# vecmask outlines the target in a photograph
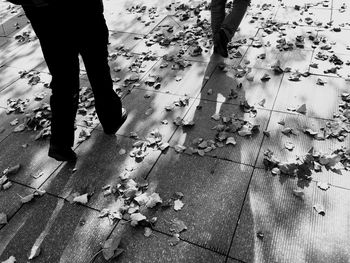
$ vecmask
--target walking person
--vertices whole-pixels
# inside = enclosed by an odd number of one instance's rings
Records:
[[[211,22],[212,30],[214,45],[214,52],[226,58],[228,55],[227,45],[231,40],[240,24],[244,16],[248,6],[250,5],[250,0],[234,0],[232,5],[232,9],[230,13],[226,15],[225,8],[227,0],[211,0]]]
[[[21,4],[40,42],[44,57],[52,78],[50,85],[52,92],[50,103],[52,113],[50,146],[48,155],[59,161],[74,161],[77,157],[72,148],[74,141],[74,126],[79,100],[79,61],[78,54],[82,56],[95,99],[95,108],[101,124],[106,134],[114,134],[126,120],[126,113],[122,106],[121,100],[114,91],[108,63],[108,42],[109,32],[104,18],[102,0],[75,0],[71,1],[57,0],[9,0],[16,4]]]

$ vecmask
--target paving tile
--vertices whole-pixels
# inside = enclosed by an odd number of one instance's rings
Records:
[[[242,101],[247,100],[250,106],[251,105],[258,108],[272,109],[283,75],[275,75],[272,70],[252,68],[248,76],[253,76],[254,80],[247,80],[246,76],[240,78],[236,77],[235,71],[230,69],[226,72],[221,70],[221,69],[217,67],[200,94],[200,98],[203,99],[219,102],[225,102],[234,104],[238,104]],[[264,74],[268,74],[272,78],[268,81],[260,81]],[[230,99],[229,96],[232,90],[237,93],[237,99]],[[265,100],[264,108],[257,103],[262,101],[264,98]],[[236,86],[240,84],[242,84],[241,89]]]
[[[160,59],[155,65],[146,75],[142,80],[140,88],[147,90],[152,91],[156,90],[160,92],[173,94],[178,95],[187,95],[194,98],[198,95],[200,91],[207,81],[206,77],[208,78],[212,73],[216,65],[212,63],[194,62],[185,61],[191,65],[184,68],[178,68],[178,64],[174,62],[168,62],[164,59]],[[159,81],[155,81],[160,83],[160,89],[155,85],[157,84],[149,83],[151,77],[159,78]],[[168,65],[165,67],[163,66]]]
[[[330,77],[310,75],[308,78],[301,77],[300,81],[292,81],[288,80],[289,74],[286,74],[282,81],[274,109],[275,110],[287,112],[289,108],[294,108],[296,109],[303,104],[306,104],[307,111],[306,116],[318,117],[319,118],[331,119],[334,113],[340,112],[338,108],[341,101],[341,94],[349,91],[350,84],[343,79]],[[316,85],[317,81],[320,77],[321,80],[328,82],[323,85]]]
[[[168,55],[177,55],[181,50],[183,54],[189,46],[183,45],[183,41],[172,40],[176,34],[183,30],[170,16],[167,16],[153,29],[147,34],[145,39],[144,39],[137,45],[133,48],[132,52],[140,54],[143,52],[148,52],[150,51],[158,56]],[[149,40],[157,40],[159,34],[162,34],[171,41],[169,45],[165,46],[161,45],[157,42],[152,45],[148,45],[145,43]],[[170,33],[169,31],[170,27],[172,29]]]
[[[24,197],[29,195],[33,193],[34,191],[33,189],[26,187],[20,185],[15,183],[12,183],[12,185],[9,189],[0,191],[0,213],[5,213],[7,216],[7,220],[10,221],[10,219],[20,208],[22,204],[21,201],[21,196]],[[5,225],[0,225],[0,229],[1,228]]]
[[[37,106],[43,102],[35,100],[36,95],[43,92],[45,93],[45,97],[48,97],[51,93],[50,89],[44,87],[45,83],[49,83],[51,78],[48,74],[42,73],[40,75],[39,73],[40,81],[37,85],[32,85],[28,83],[29,79],[25,77],[17,80],[7,87],[0,92],[0,106],[6,109],[8,99],[20,98],[23,100],[29,100],[27,108],[28,110]],[[12,68],[8,71],[15,71]],[[8,74],[14,74],[13,72]]]
[[[347,245],[349,241],[348,232],[350,227],[348,222],[349,214],[348,210],[343,208],[350,204],[349,191],[337,188],[331,188],[325,192],[317,188],[315,183],[311,183],[308,187],[301,189],[297,186],[296,180],[287,178],[280,178],[265,174],[264,170],[255,170],[238,228],[229,254],[233,257],[248,262],[346,262],[349,258],[349,249]],[[326,211],[324,216],[317,214],[313,207],[316,203],[322,205]],[[304,198],[299,198],[293,195],[293,190],[303,190]],[[262,233],[263,238],[258,238],[257,233]]]
[[[41,49],[40,44],[38,40],[37,40],[27,43],[23,44],[18,48],[14,49],[13,51],[7,52],[3,55],[1,54],[4,58],[5,65],[8,66],[17,68],[28,71],[33,69],[42,63],[44,60]]]
[[[151,58],[145,55],[131,54],[125,56],[121,55],[117,55],[115,59],[111,52],[111,56],[109,63],[112,79],[114,79],[114,84],[117,85],[121,89],[117,91],[120,95],[125,96],[132,89],[134,85],[137,85],[140,81],[155,64],[158,60],[158,58],[154,57]],[[135,77],[135,81],[127,81],[131,77]]]
[[[260,125],[259,132],[250,137],[242,137],[235,133],[228,132],[229,136],[234,137],[237,143],[235,146],[231,145],[225,145],[225,146],[206,153],[207,155],[230,160],[240,163],[254,165],[257,155],[257,150],[260,146],[265,128],[266,127],[270,112],[266,110],[258,110],[257,117],[254,118],[249,116],[249,113],[244,113],[240,110],[239,105],[235,105],[224,103],[216,103],[211,101],[202,100],[198,100],[197,99],[184,119],[187,121],[194,121],[195,125],[190,128],[182,127],[176,130],[176,131],[170,142],[171,146],[175,146],[179,144],[187,147],[191,147],[194,139],[201,138],[204,140],[211,140],[216,141],[217,131],[212,128],[222,123],[220,121],[216,121],[210,117],[213,115],[220,113],[222,117],[230,117],[234,114],[236,118],[249,122],[254,125]],[[197,110],[199,106],[201,109]]]
[[[304,156],[312,147],[317,151],[324,153],[331,153],[335,150],[341,148],[342,146],[346,147],[350,142],[349,136],[342,142],[338,141],[337,139],[331,138],[324,140],[317,140],[304,133],[304,129],[311,129],[318,132],[326,126],[327,121],[320,119],[310,118],[300,115],[295,115],[284,113],[273,112],[267,129],[270,133],[270,137],[265,137],[259,155],[257,166],[263,168],[263,164],[264,152],[268,149],[274,152],[275,156],[282,162],[288,162],[295,161],[297,156]],[[328,171],[323,167],[321,172],[312,172],[311,176],[313,180],[327,182],[334,185],[350,189],[350,179],[346,176],[350,173],[343,170],[339,174],[334,171]],[[282,132],[285,127],[292,128],[297,135],[284,135]],[[287,150],[284,144],[288,142],[290,142],[296,147],[291,151]],[[278,124],[280,120],[285,120],[285,126]]]
[[[49,145],[49,140],[43,139],[35,140],[35,138],[38,134],[38,131],[25,131],[18,133],[13,133],[1,141],[0,164],[0,171],[2,171],[9,167],[20,164],[21,168],[17,174],[11,175],[10,179],[16,182],[37,188],[56,170],[61,163],[47,156]],[[75,143],[73,148],[77,147],[79,143],[78,139],[80,132],[84,129],[90,132],[93,130],[83,127],[77,126],[75,133]]]
[[[18,119],[18,123],[24,123],[26,119],[25,114],[7,114],[6,109],[4,108],[0,108],[0,142],[4,139],[10,134],[11,134],[14,129],[17,125],[15,126],[13,126],[9,123],[17,119]]]
[[[326,1],[310,0],[306,2],[301,0],[282,0],[281,3],[282,5],[290,7],[295,7],[293,6],[298,5],[302,7],[306,5],[311,7],[324,8],[330,8],[331,6],[331,1],[327,0]],[[323,4],[324,2],[324,6]]]
[[[2,16],[1,23],[1,28],[2,26],[4,35],[1,36],[8,36],[19,31],[22,28],[28,25],[28,20],[24,13],[23,9],[18,6],[10,12],[3,17]]]
[[[184,205],[180,211],[176,211],[171,207],[167,209],[157,209],[149,210],[144,214],[148,217],[152,217],[156,216],[158,218],[155,228],[160,230],[165,233],[171,234],[171,221],[176,218],[183,221],[188,229],[180,234],[183,239],[220,253],[224,255],[227,253],[242,203],[250,178],[252,168],[244,165],[238,164],[228,161],[219,160],[208,157],[192,156],[185,154],[179,154],[172,150],[161,157],[148,177],[149,186],[148,188],[150,192],[157,192],[163,200],[169,200],[175,192],[182,192],[184,195],[182,201]]]
[[[178,117],[184,117],[190,106],[194,100],[188,97],[154,92],[137,89],[133,89],[131,93],[123,99],[123,105],[126,109],[128,113],[128,117],[126,121],[118,131],[117,134],[129,136],[131,132],[136,132],[141,139],[149,137],[150,133],[153,131],[158,130],[162,136],[164,141],[168,141],[174,132],[176,128],[175,124],[172,122]],[[188,98],[188,106],[175,106],[173,110],[167,111],[164,107],[171,107],[181,99],[185,99]],[[163,124],[161,123],[166,120],[168,124]],[[98,129],[102,130],[102,126],[97,126]]]
[[[148,13],[143,14],[124,12],[113,11],[113,9],[109,9],[106,5],[104,15],[107,25],[110,30],[131,33],[141,33],[146,34],[150,32],[166,15],[150,16],[149,17]]]
[[[281,39],[285,39],[289,43],[293,43],[293,48],[299,49],[295,47],[296,39],[299,35],[304,37],[304,49],[308,50],[312,50],[313,43],[309,37],[316,37],[318,32],[318,28],[305,26],[280,25],[277,30],[270,32],[268,31],[274,29],[273,27],[266,27],[267,31],[263,28],[259,30],[259,31],[255,37],[255,39],[259,40],[264,46],[270,43],[272,47],[275,47],[280,43],[276,42]]]
[[[125,252],[118,257],[117,261],[122,263],[125,262],[143,263],[170,262],[174,263],[187,262],[201,263],[208,262],[225,262],[225,256],[222,256],[216,253],[182,241],[175,246],[171,246],[167,243],[170,237],[155,231],[152,236],[148,238],[143,235],[143,228],[134,228],[126,224],[118,224],[117,228],[113,232],[111,236],[115,238],[122,237],[120,246],[125,249]],[[94,263],[102,262],[106,262],[100,254],[95,260]]]
[[[139,42],[140,42],[144,35],[142,34],[128,33],[111,31],[109,37],[109,52],[112,52],[121,48],[123,48],[126,50],[130,50]]]
[[[332,12],[332,16],[333,26],[337,27],[340,26],[345,29],[350,29],[350,23],[348,19],[350,11],[349,12],[349,8],[345,9],[345,12],[344,10],[340,8],[341,9],[333,9]]]
[[[98,212],[94,211],[82,206],[75,205],[71,205],[63,200],[46,195],[27,204],[14,216],[9,224],[0,230],[1,237],[0,244],[0,260],[7,260],[12,254],[17,260],[17,262],[26,262],[31,250],[34,245],[40,245],[41,252],[34,262],[88,262],[100,248],[100,243],[104,241],[113,228],[107,219],[98,218]]]
[[[69,199],[70,195],[77,193],[83,194],[86,189],[94,189],[94,194],[89,200],[88,206],[101,210],[105,208],[111,208],[115,203],[115,197],[112,195],[108,196],[104,196],[105,191],[102,188],[107,185],[116,185],[120,180],[120,175],[126,174],[135,180],[143,179],[147,175],[157,159],[160,155],[160,151],[150,151],[141,163],[128,155],[133,149],[134,140],[121,136],[106,136],[102,131],[95,130],[90,138],[79,146],[76,150],[78,157],[77,163],[63,166],[52,174],[42,187],[50,193]],[[126,154],[120,156],[119,151],[125,148]],[[73,174],[72,171],[73,168],[77,169]]]
[[[310,67],[310,73],[331,76],[338,76],[344,78],[348,78],[348,75],[350,75],[350,55],[346,54],[331,53],[327,51],[315,51],[312,58],[311,63],[315,63],[317,64],[317,68]],[[336,65],[332,62],[330,62],[332,55],[336,55],[338,58],[342,60],[343,64],[341,65]],[[328,71],[333,68],[337,68],[336,73],[328,73]],[[324,57],[325,60],[317,58]]]
[[[304,8],[302,8],[298,11],[299,10],[294,9],[294,4],[293,7],[285,7],[279,8],[277,13],[274,19],[275,21],[284,23],[288,20],[290,24],[296,23],[298,25],[305,25],[305,26],[309,25],[313,26],[314,25],[318,25],[318,23],[322,23],[323,27],[326,23],[330,22],[331,16],[331,9],[329,8],[320,8],[310,7],[306,12]],[[307,23],[307,18],[311,18],[313,22],[310,24]]]
[[[19,79],[20,75],[18,73],[20,70],[17,68],[15,68],[3,66],[4,67],[0,67],[0,73],[2,77],[0,80],[0,91],[1,91],[14,82]]]
[[[333,27],[332,29],[324,29],[319,31],[317,37],[321,40],[326,40],[326,43],[320,43],[320,44],[315,50],[315,52],[321,51],[321,47],[328,45],[331,47],[331,51],[332,51],[338,54],[350,54],[350,49],[346,49],[349,45],[348,41],[347,40],[350,35],[350,30],[346,30],[344,29],[339,32],[332,31]]]
[[[247,51],[241,63],[243,65],[248,65],[252,67],[269,69],[279,61],[282,69],[288,67],[295,71],[296,70],[303,72],[308,71],[310,62],[311,62],[313,51],[309,50],[299,49],[295,49],[291,51],[280,51],[273,46],[269,47],[256,48],[251,45]],[[263,59],[259,58],[263,54],[267,56]]]

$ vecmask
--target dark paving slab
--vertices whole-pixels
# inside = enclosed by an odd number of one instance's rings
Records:
[[[6,109],[4,108],[0,108],[0,141],[1,141],[6,138],[9,134],[11,134],[17,125],[13,126],[9,123],[17,119],[18,119],[18,123],[20,124],[25,122],[25,114],[7,114]]]
[[[164,201],[172,197],[175,192],[182,192],[184,196],[182,199],[184,205],[180,211],[176,211],[171,207],[167,209],[148,210],[147,216],[151,217],[156,216],[158,220],[155,227],[163,232],[171,234],[170,230],[171,226],[171,221],[176,218],[183,221],[188,229],[179,235],[184,239],[212,250],[217,251],[225,255],[228,250],[234,229],[236,225],[244,196],[246,190],[250,179],[252,168],[247,166],[238,164],[231,162],[206,157],[192,156],[184,154],[178,154],[172,150],[160,158],[156,165],[148,177],[149,187],[149,192],[157,192]]]
[[[257,166],[262,168],[264,167],[263,163],[264,153],[267,149],[270,149],[280,161],[285,162],[295,161],[296,157],[305,155],[312,147],[317,151],[324,153],[330,153],[337,149],[341,148],[341,146],[347,146],[350,142],[349,135],[345,138],[344,142],[341,142],[336,139],[332,138],[324,140],[317,140],[304,133],[304,129],[310,129],[319,132],[321,127],[322,128],[326,126],[326,120],[310,118],[300,115],[273,112],[267,130],[271,133],[269,138],[265,136],[258,159]],[[342,187],[349,188],[350,184],[346,174],[350,173],[343,170],[341,175],[331,171],[327,171],[323,166],[322,172],[313,172],[311,176],[315,181],[323,181]],[[281,132],[287,127],[294,130],[297,135],[286,135]],[[291,151],[287,150],[284,145],[288,142],[290,142],[296,147]],[[284,119],[285,127],[277,123]]]
[[[89,139],[80,145],[76,150],[78,159],[76,164],[67,164],[63,166],[53,174],[49,178],[42,187],[50,193],[69,199],[70,195],[76,193],[84,194],[87,189],[93,189],[94,193],[89,201],[88,206],[98,209],[111,208],[115,202],[114,195],[104,196],[104,191],[102,188],[107,185],[116,185],[120,180],[120,175],[127,174],[130,178],[141,179],[146,176],[160,155],[160,151],[149,151],[148,155],[141,161],[137,161],[129,155],[133,148],[134,140],[124,137],[109,136],[105,135],[101,131],[95,130]],[[127,152],[122,155],[118,152],[123,149]],[[77,169],[73,174],[72,171],[73,168]]]
[[[0,260],[5,260],[12,255],[16,257],[17,262],[27,262],[28,257],[33,245],[40,245],[41,249],[40,255],[33,260],[36,262],[88,262],[92,257],[100,248],[100,243],[106,239],[113,227],[107,219],[98,218],[98,212],[94,211],[82,206],[75,205],[71,205],[63,200],[46,195],[27,204],[12,218],[11,223],[1,229],[0,252]]]
[[[275,44],[270,47],[264,47],[258,48],[250,46],[245,55],[240,65],[247,65],[251,67],[260,68],[271,69],[271,66],[275,65],[279,60],[280,66],[283,70],[288,67],[293,71],[300,70],[298,71],[302,73],[308,71],[309,67],[312,57],[313,51],[309,50],[301,49],[295,49],[291,51],[280,51],[275,48]],[[261,59],[262,54],[266,54],[265,58]]]
[[[145,76],[142,80],[139,88],[144,89],[150,91],[158,91],[164,93],[168,93],[182,96],[186,95],[194,98],[196,97],[211,75],[216,66],[216,63],[203,63],[201,62],[185,61],[191,65],[184,68],[178,68],[176,62],[168,62],[161,58]],[[151,78],[160,79],[154,83],[150,83]],[[160,87],[157,86],[157,83],[160,83]]]
[[[274,19],[276,22],[280,22],[285,23],[287,20],[291,24],[295,23],[297,25],[308,26],[315,26],[319,25],[324,26],[330,21],[331,17],[331,8],[322,8],[310,7],[307,11],[303,8],[296,10],[293,2],[293,7],[285,7],[279,8],[277,13]],[[303,4],[300,6],[304,6],[304,2]],[[311,21],[311,23],[308,22]]]
[[[222,103],[223,102],[234,104],[238,104],[243,100],[247,100],[250,106],[251,105],[258,108],[272,109],[283,75],[276,75],[272,70],[264,69],[250,68],[251,72],[246,74],[244,77],[240,78],[236,77],[236,70],[233,68],[228,68],[227,72],[217,67],[214,72],[203,89],[200,95],[201,99],[205,99]],[[261,79],[266,73],[272,78],[268,81],[262,81]],[[234,99],[230,98],[231,90],[236,91],[237,98]],[[265,103],[261,105],[258,104],[265,98]],[[242,84],[241,88],[236,86]],[[254,77],[251,81],[250,77]]]
[[[147,238],[143,234],[144,232],[142,228],[133,228],[127,223],[123,224],[119,224],[112,234],[114,238],[122,237],[120,247],[125,249],[125,252],[119,256],[116,260],[118,262],[151,263],[160,262],[158,263],[169,262],[179,263],[182,262],[193,262],[197,263],[212,262],[225,262],[225,257],[216,253],[188,243],[183,241],[175,246],[172,246],[168,244],[170,237],[166,235],[154,231],[152,236]],[[107,261],[100,255],[95,259],[94,263],[105,262]]]
[[[350,83],[340,78],[329,77],[312,75],[305,78],[301,76],[300,81],[290,81],[289,78],[290,74],[285,74],[281,84],[280,88],[274,108],[275,110],[299,114],[299,113],[288,111],[288,107],[290,109],[297,108],[303,104],[306,104],[306,116],[330,119],[332,119],[334,113],[339,113],[339,104],[341,101],[341,94],[350,90]],[[317,85],[318,78],[327,82],[323,85]]]
[[[251,118],[248,113],[244,113],[240,110],[239,106],[225,103],[216,103],[211,101],[201,100],[196,100],[188,113],[185,117],[185,120],[194,121],[195,125],[190,128],[178,128],[170,142],[173,147],[179,144],[191,148],[193,140],[200,138],[207,140],[215,140],[217,132],[212,128],[222,123],[211,118],[214,114],[220,113],[222,117],[230,117],[234,114],[236,118],[242,119],[256,125],[260,125],[260,132],[250,137],[242,137],[235,133],[229,132],[229,136],[233,136],[236,141],[236,145],[226,145],[221,148],[217,148],[204,155],[215,156],[219,158],[227,159],[241,163],[254,165],[258,152],[263,136],[262,130],[264,132],[269,116],[270,112],[266,110],[262,110],[258,109],[257,117]],[[197,108],[198,106],[202,108],[199,111]]]
[[[7,220],[10,221],[10,218],[20,209],[22,205],[21,200],[21,196],[24,197],[29,195],[33,193],[34,191],[33,189],[14,183],[12,183],[12,185],[9,189],[5,190],[2,189],[0,192],[0,213],[5,213],[7,216]],[[1,228],[5,225],[1,225],[0,228]]]
[[[262,170],[255,170],[253,178],[240,220],[240,223],[234,238],[230,253],[232,257],[248,262],[347,262],[350,256],[348,247],[349,239],[347,233],[349,229],[349,212],[345,208],[350,204],[349,191],[333,187],[325,192],[316,187],[316,183],[312,183],[303,189],[298,188],[296,180],[268,175]],[[323,205],[325,212],[324,216],[317,213],[312,206],[317,204]],[[293,190],[301,190],[304,194],[304,198],[293,196]],[[263,238],[258,238],[256,233],[262,233]]]
[[[315,63],[317,64],[317,68],[310,67],[310,72],[316,74],[338,77],[347,78],[350,73],[350,64],[347,62],[350,61],[350,55],[348,54],[342,54],[334,53],[326,51],[319,51],[321,52],[315,51],[313,55],[311,63]],[[332,62],[330,60],[332,56],[332,55],[336,55],[343,63],[342,65],[336,65]],[[328,71],[333,68],[337,68],[336,73],[334,73]],[[326,60],[320,59],[322,60],[316,58],[322,57]]]
[[[183,96],[174,95],[148,91],[139,89],[133,89],[131,93],[123,99],[123,105],[128,112],[128,117],[122,127],[118,130],[117,134],[128,136],[133,132],[137,134],[139,138],[143,139],[148,137],[152,131],[158,130],[162,136],[164,141],[168,141],[177,127],[173,122],[178,117],[184,117],[187,112],[194,101],[193,99]],[[175,106],[171,111],[167,111],[165,108],[172,105],[181,99],[185,99],[188,98],[188,106]],[[102,130],[101,124],[96,128]],[[166,120],[166,123],[162,122]]]
[[[149,45],[145,44],[150,40],[154,40],[159,38],[155,35],[162,34],[167,38],[172,39],[174,35],[182,31],[183,31],[180,25],[178,25],[171,16],[167,16],[149,32],[143,40],[131,50],[134,52],[140,54],[143,52],[147,52],[151,51],[158,56],[169,55],[175,55],[181,50],[185,51],[189,47],[186,45],[181,45],[182,41],[172,41],[168,46],[160,45],[157,41],[155,44]],[[172,28],[171,32],[168,31]],[[138,32],[144,32],[143,30]]]
[[[3,140],[0,145],[2,150],[0,152],[0,171],[2,171],[9,167],[11,167],[20,164],[21,168],[18,173],[10,176],[11,180],[37,188],[58,168],[61,163],[47,156],[49,145],[49,140],[43,139],[35,140],[35,139],[39,132],[25,131],[18,133],[13,133]],[[91,129],[78,126],[75,132],[75,144],[73,148],[77,148],[79,135],[82,129],[87,130],[91,133]]]
[[[15,68],[3,66],[4,67],[0,67],[0,73],[2,77],[0,80],[0,91],[1,91],[14,82],[19,79],[20,75],[18,73],[20,70],[17,68]]]

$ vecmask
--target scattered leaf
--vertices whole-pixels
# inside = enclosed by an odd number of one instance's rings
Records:
[[[173,233],[172,239],[171,237],[168,241],[171,246],[175,246],[180,242],[179,235],[180,234],[175,233],[174,235]]]
[[[88,202],[88,195],[86,192],[85,194],[78,196],[77,195],[74,199],[73,197],[73,202],[83,204],[87,204]]]
[[[306,104],[302,104],[297,110],[296,108],[296,112],[303,114],[307,113],[306,112]]]
[[[146,237],[150,237],[152,234],[152,229],[148,227],[145,227],[144,230],[144,236]]]
[[[291,151],[295,148],[294,144],[290,142],[286,142],[285,144],[285,148],[289,150],[290,151]]]
[[[171,223],[170,231],[177,233],[181,233],[183,231],[187,230],[187,226],[185,225],[183,221],[176,218],[172,220]]]
[[[181,210],[184,205],[184,204],[181,200],[177,199],[179,200],[175,200],[174,203],[174,210],[177,211]]]
[[[27,203],[33,200],[34,196],[34,194],[30,194],[24,197],[21,197],[21,203],[25,204],[26,203]]]
[[[324,207],[320,204],[317,204],[313,206],[313,207],[317,213],[323,216],[325,215]]]
[[[325,191],[329,189],[331,187],[327,184],[329,183],[323,182],[318,182],[317,185],[319,188]]]
[[[139,222],[145,220],[146,220],[146,218],[143,214],[139,213],[135,213],[130,215],[131,223],[132,226],[136,226],[138,223]]]
[[[16,258],[14,256],[11,256],[6,260],[1,263],[16,263]]]
[[[106,240],[102,246],[102,253],[105,260],[109,260],[117,257],[124,252],[124,249],[119,248],[121,237],[117,238],[110,238]]]

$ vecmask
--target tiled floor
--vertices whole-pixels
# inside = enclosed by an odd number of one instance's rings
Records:
[[[210,11],[203,1],[175,1],[145,0],[131,1],[105,0],[105,17],[110,30],[109,61],[115,89],[129,113],[127,120],[115,137],[105,135],[92,107],[78,113],[75,146],[79,158],[75,164],[58,162],[47,157],[48,139],[37,139],[38,131],[13,131],[39,106],[49,101],[50,91],[47,87],[50,78],[39,44],[21,8],[9,6],[4,0],[0,2],[0,173],[20,163],[18,173],[7,175],[12,185],[8,190],[0,189],[0,217],[6,214],[7,224],[0,224],[0,262],[14,256],[18,262],[26,262],[33,248],[40,247],[40,253],[30,262],[106,262],[101,246],[107,239],[121,239],[120,247],[126,251],[110,262],[154,263],[173,262],[209,263],[326,262],[344,263],[350,261],[350,211],[350,171],[340,167],[322,167],[321,171],[312,170],[307,176],[276,175],[264,169],[264,154],[269,148],[283,164],[296,164],[311,149],[325,154],[350,145],[348,136],[341,140],[331,137],[320,141],[305,133],[306,128],[322,133],[338,113],[342,97],[350,92],[350,29],[349,10],[342,0],[308,1],[273,0],[265,1],[253,0],[231,44],[228,60],[213,54],[210,27]],[[141,207],[140,211],[149,219],[158,218],[149,236],[144,225],[133,227],[127,212],[120,221],[98,216],[103,209],[120,209],[118,191],[107,193],[105,189],[118,189],[127,177],[146,188],[147,194],[158,193],[165,203],[176,196],[184,205],[179,211],[159,205],[154,208]],[[135,149],[141,141],[152,141],[156,137],[170,148],[162,149],[151,142],[144,156],[135,157]],[[26,102],[24,112],[9,113],[9,99],[21,99]],[[39,84],[29,85],[30,78],[21,76],[19,71],[39,71]],[[175,243],[173,219],[182,221],[186,228]],[[244,125],[255,125],[256,129],[250,137],[235,132]],[[72,202],[75,196],[89,193],[88,203],[81,205]],[[89,83],[82,63],[81,68],[81,86],[89,92]],[[45,194],[25,203],[23,198],[36,193],[36,189],[46,190]],[[21,42],[15,37],[30,30],[30,41]],[[83,131],[92,132],[88,140],[79,140]],[[343,134],[349,135],[350,124],[344,120]],[[344,62],[336,66],[330,58],[335,55]],[[306,104],[306,114],[301,114],[294,110]],[[236,143],[223,143],[228,136],[233,137]],[[193,55],[193,49],[202,47],[202,53]],[[299,73],[303,75],[296,81],[290,78]],[[329,189],[323,190],[318,186],[328,184]],[[325,210],[321,216],[314,208]],[[294,149],[288,150],[285,145],[293,145]],[[139,189],[129,195],[140,194]],[[337,71],[327,72],[335,67]]]

